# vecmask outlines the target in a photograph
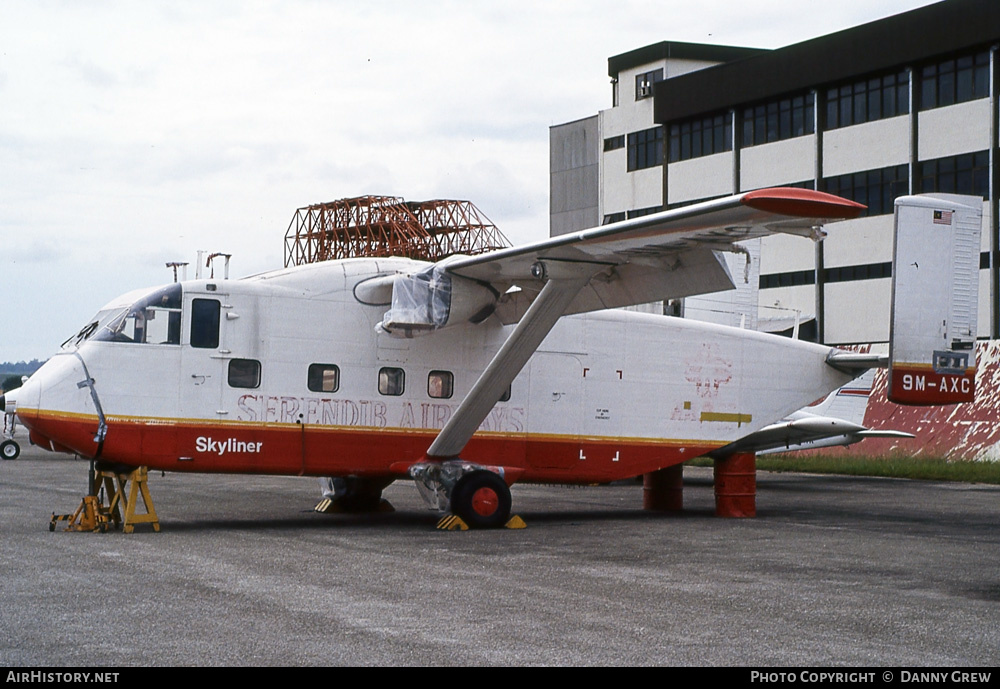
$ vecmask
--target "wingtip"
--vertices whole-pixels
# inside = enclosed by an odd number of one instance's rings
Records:
[[[822,192],[806,189],[782,187],[755,190],[744,194],[741,199],[742,204],[758,210],[789,216],[825,219],[852,219],[858,217],[867,207],[860,203]]]

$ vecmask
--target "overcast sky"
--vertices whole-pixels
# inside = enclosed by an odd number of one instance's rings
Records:
[[[341,2],[309,0],[207,2],[0,0],[0,361],[46,358],[108,300],[134,288],[171,281],[166,261],[194,261],[197,249],[233,253],[232,277],[282,267],[284,235],[296,207],[353,196],[382,193],[411,199],[454,198],[473,201],[515,244],[546,237],[548,230],[548,127],[591,115],[611,105],[607,57],[665,40],[776,48],[931,3],[920,0],[841,0],[836,3],[770,0],[571,1]]]

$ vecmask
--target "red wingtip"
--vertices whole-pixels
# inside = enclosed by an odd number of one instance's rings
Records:
[[[778,187],[755,190],[742,195],[741,203],[755,209],[782,215],[826,219],[852,219],[859,216],[866,206],[834,195],[807,189]]]

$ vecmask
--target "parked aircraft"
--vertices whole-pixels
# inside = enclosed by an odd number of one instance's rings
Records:
[[[754,191],[476,256],[454,256],[433,264],[399,258],[365,258],[309,264],[235,280],[200,279],[132,292],[105,306],[18,390],[0,399],[0,406],[16,412],[34,444],[110,463],[175,471],[283,474],[338,477],[338,500],[346,509],[372,508],[389,482],[410,476],[432,506],[451,510],[474,526],[503,525],[511,509],[510,483],[520,482],[599,483],[650,473],[731,446],[878,365],[890,365],[890,396],[906,403],[938,404],[968,400],[974,392],[975,306],[981,201],[964,197],[908,197],[898,206],[893,335],[889,359],[781,337],[688,320],[606,309],[733,288],[722,254],[741,240],[782,232],[820,239],[825,222],[858,216],[863,205],[811,190],[778,188]]]

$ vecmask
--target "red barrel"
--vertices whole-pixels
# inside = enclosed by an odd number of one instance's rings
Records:
[[[643,509],[653,511],[681,511],[683,507],[683,464],[673,466],[645,474],[643,478]]]
[[[716,506],[716,515],[722,517],[741,518],[756,517],[755,497],[756,493],[756,480],[755,453],[740,453],[723,460],[716,460],[714,466],[714,483]]]

